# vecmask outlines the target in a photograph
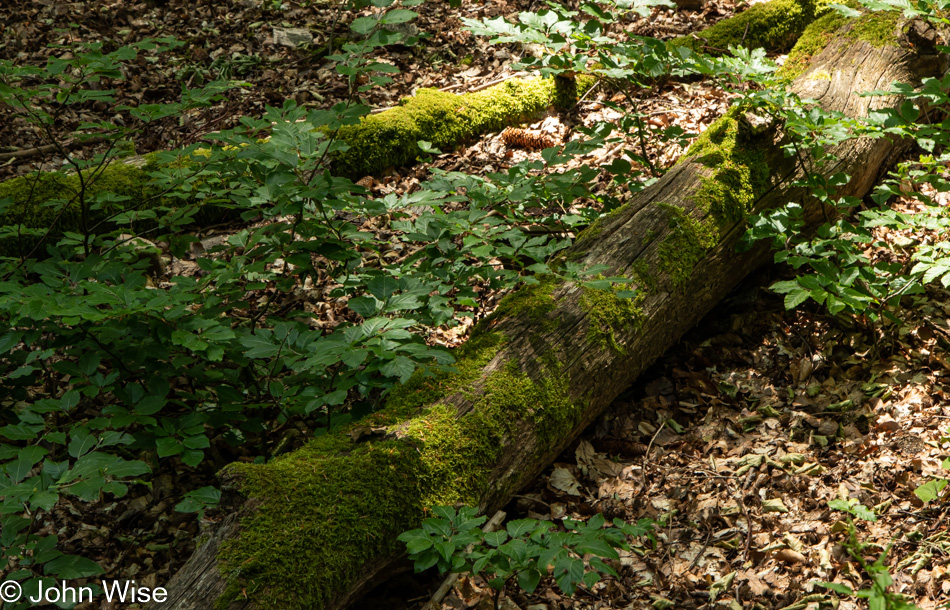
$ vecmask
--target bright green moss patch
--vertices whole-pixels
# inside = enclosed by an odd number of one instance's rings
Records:
[[[579,415],[579,409],[569,400],[567,380],[557,373],[558,365],[542,364],[546,373],[537,384],[522,373],[514,362],[509,362],[504,368],[489,375],[482,384],[473,388],[468,397],[476,406],[474,410],[458,419],[455,409],[444,405],[436,405],[408,424],[404,430],[407,439],[421,449],[423,469],[419,476],[423,489],[427,491],[426,505],[448,505],[458,503],[477,505],[506,440],[511,438],[520,419],[533,420],[540,445],[546,446],[564,426],[572,426]]]
[[[437,148],[447,151],[464,141],[485,132],[498,130],[508,125],[525,121],[545,110],[554,100],[554,79],[529,79],[513,79],[482,91],[462,95],[430,89],[421,89],[413,97],[405,99],[401,105],[385,112],[364,117],[358,125],[342,127],[338,132],[338,137],[350,146],[350,150],[334,155],[334,170],[336,174],[353,177],[378,174],[385,168],[410,164],[421,152],[416,142],[423,140],[430,142]]]
[[[556,276],[547,275],[538,278],[538,283],[534,284],[523,285],[517,290],[505,296],[500,302],[493,315],[496,319],[512,317],[525,316],[532,322],[545,324],[554,320],[545,320],[546,315],[555,308],[556,302],[552,295],[553,291],[560,283]]]
[[[674,289],[690,278],[695,265],[718,241],[719,235],[714,219],[710,218],[702,222],[696,220],[682,209],[674,205],[660,204],[670,212],[670,224],[671,232],[660,246],[659,253],[659,266],[670,278]]]
[[[770,170],[762,155],[762,143],[757,143],[755,134],[738,107],[733,107],[695,140],[681,160],[690,159],[711,169],[713,175],[701,178],[701,184],[693,196],[697,209],[703,213],[702,220],[697,220],[677,206],[662,204],[670,213],[671,234],[666,237],[659,250],[659,267],[669,275],[674,288],[691,277],[695,263],[720,239],[720,226],[741,221],[751,212],[758,197],[768,186]]]
[[[503,334],[492,332],[484,332],[484,326],[479,326],[474,329],[471,337],[457,352],[454,370],[427,374],[425,370],[419,370],[404,384],[394,387],[387,396],[385,408],[381,413],[370,416],[375,425],[389,425],[412,415],[421,407],[435,403],[446,396],[472,384],[480,375],[482,370],[495,356],[505,341]]]
[[[758,196],[767,186],[770,172],[767,163],[763,160],[761,143],[757,143],[750,127],[738,107],[733,107],[722,117],[715,122],[693,142],[682,159],[692,159],[713,170],[713,176],[702,178],[702,185],[693,197],[700,209],[711,214],[720,222],[740,221],[752,208]]]
[[[399,409],[455,388],[467,391],[474,408],[460,417],[453,406],[438,403],[403,422],[394,416],[387,439],[356,443],[343,433],[326,436],[265,465],[231,464],[243,492],[261,502],[258,508],[242,520],[240,536],[225,543],[218,556],[223,575],[229,580],[228,592],[216,604],[223,608],[244,590],[263,609],[295,610],[323,608],[360,577],[364,565],[370,560],[403,550],[395,536],[418,525],[428,506],[461,503],[477,505],[488,489],[488,479],[521,420],[533,420],[541,453],[548,450],[547,444],[579,421],[582,405],[570,399],[567,382],[554,359],[538,363],[541,373],[532,382],[513,361],[483,379],[471,377],[472,366],[482,367],[497,350],[499,340],[488,334],[485,343],[460,360],[459,373],[437,385],[422,387],[431,380],[417,379],[414,388],[390,398],[391,408]]]
[[[694,50],[713,53],[726,53],[730,45],[753,49],[761,47],[771,51],[782,51],[791,48],[799,37],[816,15],[816,5],[814,0],[772,0],[767,2],[756,4],[736,16],[719,22],[697,33],[698,40],[690,36],[679,37],[671,41],[671,45],[688,47]]]
[[[244,591],[263,608],[287,610],[324,607],[340,589],[359,577],[358,569],[365,561],[396,550],[399,544],[390,532],[400,532],[417,524],[423,513],[423,495],[416,474],[422,470],[419,453],[413,445],[393,439],[355,446],[346,436],[332,435],[315,441],[266,465],[234,464],[227,467],[243,476],[242,491],[264,501],[259,510],[243,520],[239,538],[226,541],[218,555],[223,572],[230,582],[229,593],[217,601],[216,607],[222,608]]]
[[[849,38],[866,42],[876,47],[897,46],[897,25],[901,18],[901,11],[884,11],[882,12],[868,12],[857,19],[852,30],[846,34]]]
[[[626,353],[626,347],[619,343],[616,336],[632,327],[639,328],[643,321],[644,316],[640,306],[645,298],[645,293],[639,290],[633,298],[622,298],[617,296],[617,291],[630,290],[630,286],[623,284],[617,284],[608,289],[597,289],[584,287],[584,292],[580,300],[580,306],[586,311],[589,322],[588,339],[592,344],[609,349],[621,355]]]
[[[790,82],[802,74],[807,68],[811,58],[820,53],[827,45],[837,32],[849,19],[836,11],[830,11],[810,24],[801,35],[798,41],[790,52],[785,62],[777,73],[778,77],[786,82]]]

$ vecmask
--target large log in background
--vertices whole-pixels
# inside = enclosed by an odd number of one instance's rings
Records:
[[[612,290],[593,290],[574,283],[544,284],[519,290],[474,334],[454,376],[413,380],[393,396],[387,410],[343,435],[334,435],[265,465],[234,464],[221,473],[228,515],[169,584],[171,599],[156,608],[185,610],[211,608],[345,608],[400,565],[399,532],[418,525],[426,506],[438,503],[475,503],[486,514],[496,510],[533,479],[624,390],[754,268],[771,258],[764,246],[739,255],[735,246],[745,230],[745,214],[797,201],[808,205],[806,193],[786,186],[800,174],[794,161],[780,154],[781,129],[752,127],[744,115],[732,111],[695,143],[684,160],[617,212],[585,231],[566,257],[585,266],[608,265],[607,275],[635,278],[640,295],[631,300],[618,299]],[[853,22],[842,28],[791,89],[818,102],[823,108],[861,117],[873,108],[898,107],[900,98],[859,97],[859,93],[898,81],[917,85],[922,77],[942,75],[947,66],[934,47],[934,33],[926,24],[900,21],[893,30],[893,43],[878,47],[853,35]],[[845,170],[852,178],[839,194],[863,197],[905,143],[884,138],[846,142],[835,151],[838,160],[823,169],[828,175]],[[810,203],[812,218],[823,214]]]

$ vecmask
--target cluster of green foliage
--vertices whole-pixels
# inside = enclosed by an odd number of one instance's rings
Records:
[[[894,581],[886,564],[887,557],[893,544],[889,544],[875,559],[869,561],[868,553],[879,547],[862,540],[853,518],[868,522],[877,522],[877,515],[874,509],[870,509],[854,500],[838,498],[829,502],[829,508],[847,513],[846,533],[847,537],[843,544],[845,549],[871,581],[870,587],[856,590],[845,584],[830,582],[817,582],[818,585],[840,594],[867,600],[869,610],[920,610],[907,596],[888,590]]]
[[[579,586],[590,588],[605,574],[619,577],[616,571],[606,560],[620,560],[617,549],[631,550],[626,538],[648,538],[655,545],[654,522],[643,518],[633,525],[616,518],[611,526],[599,513],[586,522],[564,519],[562,529],[549,521],[525,519],[509,521],[502,530],[484,532],[481,527],[487,519],[474,508],[464,507],[456,511],[453,507],[438,506],[431,509],[436,516],[426,519],[421,528],[405,532],[399,538],[404,544],[417,572],[436,566],[441,573],[452,572],[483,576],[495,591],[495,608],[505,584],[516,581],[525,592],[532,593],[549,571],[559,589],[567,595],[573,595]]]

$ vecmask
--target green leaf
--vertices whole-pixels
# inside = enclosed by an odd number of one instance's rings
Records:
[[[619,559],[619,553],[603,539],[596,539],[586,540],[586,539],[577,544],[576,549],[579,553],[590,554],[604,558]]]
[[[39,425],[16,424],[0,427],[0,435],[14,441],[31,440],[35,438],[40,430],[45,426]]]
[[[175,511],[188,513],[197,512],[211,506],[215,506],[219,503],[221,495],[221,491],[213,486],[207,486],[202,488],[186,493],[184,499],[175,506]]]
[[[406,542],[407,550],[410,556],[416,555],[433,547],[433,543],[432,538],[426,537],[424,538],[414,538]]]
[[[835,499],[828,502],[829,508],[850,513],[851,509],[851,504],[848,502],[839,498],[840,499]]]
[[[377,19],[370,17],[361,17],[353,20],[350,25],[351,30],[358,34],[365,35],[369,34],[376,26],[378,22]]]
[[[923,484],[916,488],[915,493],[920,500],[925,503],[931,502],[939,497],[940,493],[947,485],[948,481],[941,479],[934,479]]]
[[[79,428],[74,428],[71,434],[71,439],[68,448],[69,455],[75,458],[81,457],[96,447],[98,443],[98,438],[90,434],[87,429],[81,427]]]
[[[104,474],[117,478],[135,477],[143,475],[150,472],[150,468],[144,461],[138,460],[126,460],[122,458],[114,456],[108,456],[113,458],[112,462],[105,466],[103,470]]]
[[[32,470],[35,464],[41,460],[46,452],[46,450],[36,446],[33,446],[22,449],[17,459],[7,464],[5,470],[13,483],[19,483],[25,479]]]
[[[258,334],[244,336],[240,338],[240,342],[246,349],[244,355],[249,358],[256,359],[273,357],[279,352],[280,346],[275,344],[270,337],[265,331],[258,331]]]
[[[506,528],[509,534],[512,538],[517,538],[534,531],[538,524],[537,520],[531,519],[512,520],[506,524]]]
[[[61,580],[67,580],[85,578],[102,574],[105,572],[97,563],[89,559],[75,555],[62,555],[44,564],[44,574],[54,576]]]
[[[422,301],[416,294],[404,293],[391,297],[386,305],[386,312],[392,312],[404,310],[415,310],[422,306]]]
[[[364,318],[371,318],[379,309],[379,302],[372,297],[365,296],[352,298],[347,303],[348,307],[356,313]]]
[[[541,578],[541,574],[537,569],[529,568],[519,573],[518,578],[518,584],[526,593],[531,594],[536,590]]]
[[[378,276],[371,279],[367,282],[366,287],[373,296],[380,301],[386,301],[400,286],[400,282],[394,278],[387,276]]]
[[[182,462],[187,465],[193,467],[197,467],[203,460],[204,456],[204,452],[200,450],[186,450],[182,452],[181,457]]]
[[[380,371],[384,374],[390,377],[398,377],[401,382],[405,383],[416,370],[416,363],[410,359],[403,356],[398,356],[379,367]]]
[[[829,589],[843,595],[851,596],[854,595],[854,591],[848,586],[840,583],[824,582],[816,582],[820,586]]]
[[[877,522],[877,517],[872,510],[860,504],[856,504],[852,509],[852,513],[857,517],[865,521],[872,522]]]
[[[388,25],[403,23],[410,21],[418,17],[418,13],[404,9],[394,9],[385,14],[380,21],[380,23]]]
[[[498,530],[496,531],[485,533],[484,539],[485,543],[493,547],[500,547],[508,538],[508,533],[504,530]]]
[[[184,447],[178,439],[173,437],[164,437],[156,440],[156,446],[158,457],[162,458],[178,454],[184,451]]]
[[[150,395],[145,397],[135,404],[133,408],[134,412],[139,415],[143,415],[147,416],[156,414],[166,405],[167,401],[163,396]]]

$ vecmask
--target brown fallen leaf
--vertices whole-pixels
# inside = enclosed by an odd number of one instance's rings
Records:
[[[805,555],[791,549],[781,549],[774,554],[775,559],[783,563],[794,564],[806,563],[807,559]]]

